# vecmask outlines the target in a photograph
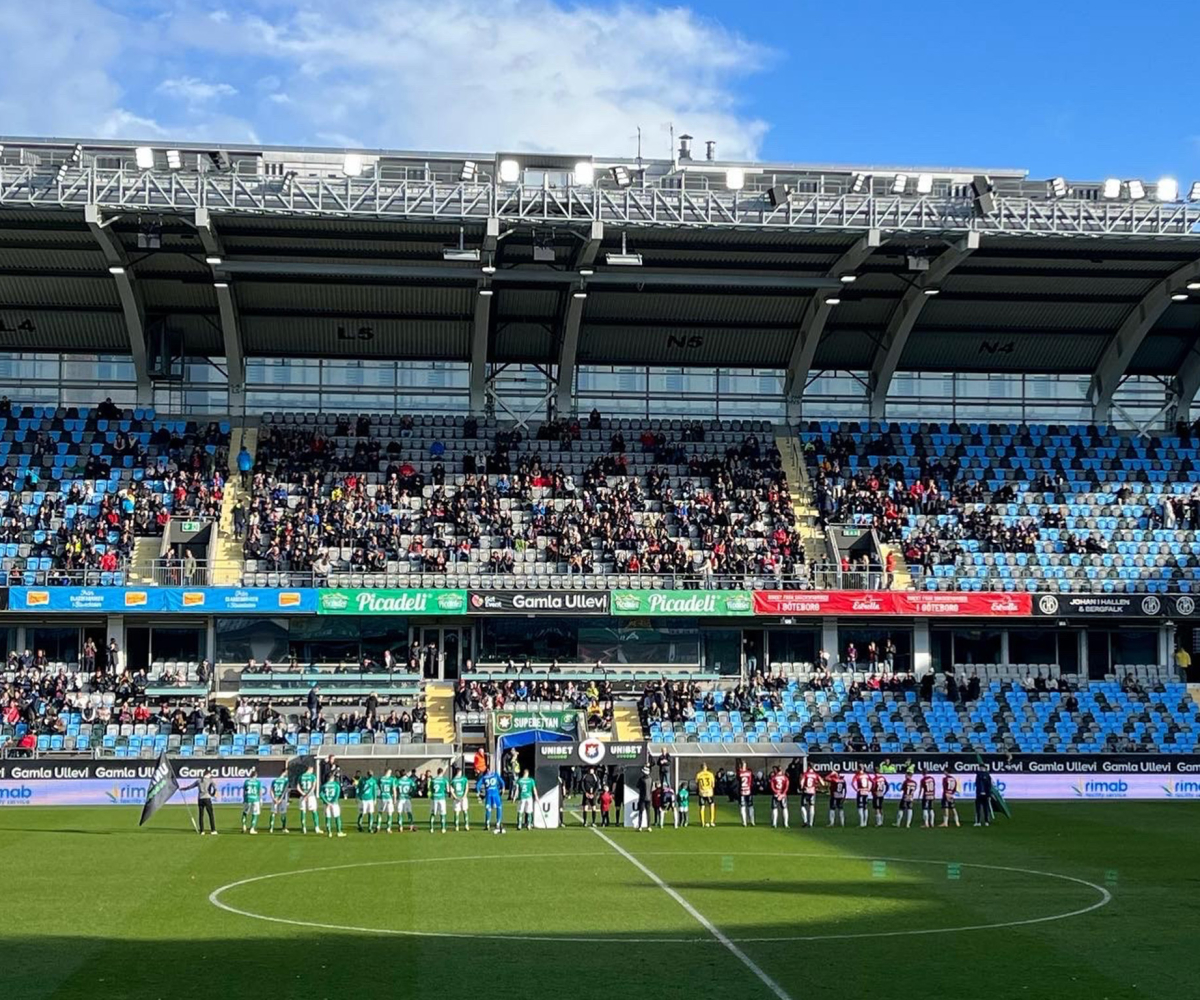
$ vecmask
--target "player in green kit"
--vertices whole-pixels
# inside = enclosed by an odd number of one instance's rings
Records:
[[[535,815],[536,783],[526,769],[517,780],[518,808],[518,822],[517,829],[532,829]]]
[[[312,816],[314,830],[318,835],[322,832],[320,827],[318,810],[317,777],[311,764],[300,776],[298,780],[298,785],[301,797],[300,812],[301,830],[302,834],[307,834],[307,817],[310,812]]]
[[[376,817],[376,799],[378,791],[378,782],[369,769],[365,776],[360,779],[356,788],[356,795],[358,799],[358,813],[356,825],[358,832],[363,832],[363,822],[366,818],[368,832],[373,832],[373,827],[377,828]]]
[[[414,770],[407,774],[402,773],[397,782],[399,825],[400,831],[404,830],[406,813],[409,821],[409,831],[415,831],[415,817],[412,804],[412,797],[416,789],[416,772]]]
[[[686,782],[683,782],[677,794],[678,806],[678,825],[682,827],[688,827],[688,822],[690,793]]]
[[[261,800],[263,789],[262,782],[253,774],[244,781],[243,788],[243,807],[241,821],[242,833],[256,834],[261,805]],[[249,816],[249,829],[247,823]]]
[[[375,817],[375,828],[376,832],[384,823],[384,817],[386,817],[386,832],[391,834],[395,813],[396,779],[389,767],[379,779],[379,809]]]
[[[276,818],[280,819],[282,833],[287,834],[287,814],[290,792],[287,774],[284,773],[273,779],[270,785],[272,804],[269,822],[269,833],[275,832]]]
[[[455,832],[459,831],[460,814],[465,825],[465,830],[469,832],[469,801],[468,797],[469,783],[467,777],[456,767],[450,782],[450,790],[453,801],[454,823]]]
[[[430,824],[430,832],[434,833],[435,820],[440,816],[441,832],[446,834],[447,816],[447,793],[449,782],[444,773],[444,769],[439,767],[435,775],[430,781],[429,793],[431,801]]]
[[[335,776],[331,776],[320,788],[320,798],[324,806],[327,836],[334,837],[336,825],[336,836],[340,838],[345,837],[342,827],[340,800],[341,796],[341,783]]]

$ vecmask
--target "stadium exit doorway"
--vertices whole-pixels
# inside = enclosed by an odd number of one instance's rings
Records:
[[[429,680],[457,680],[467,661],[473,659],[473,629],[468,626],[451,626],[425,625],[419,627],[415,626],[410,629],[410,646],[416,643],[419,647],[422,678]]]

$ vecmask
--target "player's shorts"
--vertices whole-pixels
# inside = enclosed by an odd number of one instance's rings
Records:
[[[400,798],[398,801],[398,810],[401,815],[407,813],[411,815],[413,811],[412,806],[411,798]]]
[[[244,803],[244,807],[243,812],[255,816],[259,816],[261,809],[261,802],[255,800],[254,802]]]
[[[594,808],[596,803],[596,797],[595,793],[583,792],[583,804],[585,808]]]
[[[492,808],[498,810],[502,809],[503,801],[498,795],[486,797],[484,801],[485,808]]]
[[[702,806],[714,805],[714,795],[699,795],[699,801]]]
[[[325,805],[324,814],[326,818],[340,818],[341,814],[341,808],[339,803],[331,803]]]
[[[935,802],[934,798],[930,797],[922,797],[921,801],[923,809],[933,809]]]
[[[394,815],[396,811],[395,803],[394,799],[385,799],[381,801],[381,810],[384,815]]]
[[[289,799],[285,796],[273,800],[272,807],[272,812],[277,815],[281,815],[287,812]]]
[[[753,807],[753,795],[740,795],[739,798],[740,805],[748,807]]]
[[[360,812],[364,815],[373,815],[376,811],[376,803],[374,799],[368,800],[360,800]]]
[[[310,794],[302,797],[301,802],[301,810],[313,812],[317,811],[318,807],[318,801],[315,794]]]
[[[878,796],[872,796],[872,805],[874,809],[879,810],[884,808],[885,797],[880,795]]]
[[[955,806],[955,800],[953,796],[942,795],[941,800],[941,805],[943,809],[951,808]]]
[[[910,797],[904,797],[902,796],[899,803],[900,808],[907,809],[911,809],[913,806],[913,799]]]
[[[468,812],[468,800],[465,796],[462,798],[457,798],[453,800],[453,812],[457,814],[462,813],[464,814]]]
[[[811,792],[801,792],[801,804],[804,806],[808,806],[814,804],[815,793]],[[782,804],[783,800],[778,800]]]
[[[534,799],[528,799],[526,800],[520,800],[519,805],[519,812],[522,814],[528,814],[532,815],[534,812]]]
[[[444,816],[447,814],[446,801],[445,799],[434,799],[431,803],[431,807],[432,815],[437,816]]]
[[[869,799],[868,795],[858,794],[856,797],[856,805],[859,810],[864,810],[868,807]]]
[[[683,813],[687,813],[689,810],[689,803],[685,802],[681,802],[678,807],[679,812]]]
[[[829,801],[829,807],[831,810],[844,811],[845,803],[845,797],[831,797]]]

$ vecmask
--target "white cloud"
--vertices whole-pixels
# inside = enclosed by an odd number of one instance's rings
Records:
[[[732,90],[738,79],[757,70],[770,54],[683,7],[665,8],[625,5],[599,10],[563,6],[554,0],[497,0],[483,5],[465,0],[366,0],[333,7],[267,3],[256,13],[238,13],[218,30],[200,18],[180,18],[173,26],[178,38],[241,58],[267,57],[300,121],[309,123],[315,135],[332,132],[360,135],[373,145],[444,149],[549,149],[599,154],[631,154],[638,125],[660,148],[646,147],[652,155],[665,155],[669,141],[658,133],[658,123],[668,121],[702,139],[716,139],[723,157],[754,157],[767,126],[738,106]]]
[[[366,145],[398,148],[501,150],[541,149],[599,155],[631,155],[641,125],[647,155],[666,156],[669,142],[659,123],[670,121],[699,140],[716,139],[722,157],[755,157],[767,126],[737,101],[737,85],[771,58],[771,53],[684,7],[660,8],[632,2],[594,9],[566,5],[568,0],[394,0],[246,0],[214,10],[207,0],[173,0],[155,17],[140,17],[116,0],[58,0],[40,17],[23,5],[0,2],[0,30],[9,56],[0,62],[0,121],[9,133],[62,134],[295,143],[354,137]]]
[[[237,95],[237,90],[227,83],[210,83],[192,76],[164,79],[157,89],[160,93],[183,101],[190,105],[198,105]]]

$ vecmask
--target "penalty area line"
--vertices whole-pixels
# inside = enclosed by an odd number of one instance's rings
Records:
[[[789,994],[756,963],[732,940],[663,879],[632,854],[593,825],[590,830],[616,852],[632,864],[672,899],[699,924],[719,943],[732,954],[756,976],[778,1000],[792,1000]]]

